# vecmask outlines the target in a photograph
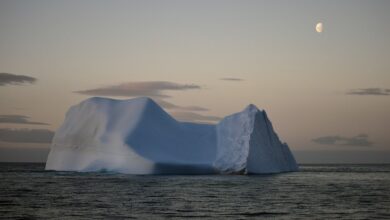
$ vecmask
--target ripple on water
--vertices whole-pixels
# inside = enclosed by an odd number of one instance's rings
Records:
[[[96,218],[100,219],[127,218],[151,219],[160,218],[251,219],[261,218],[274,219],[390,219],[390,213],[390,165],[313,165],[301,166],[302,172],[259,176],[220,175],[192,176],[139,176],[109,173],[45,172],[43,164],[13,164],[1,163],[0,168],[0,217],[15,219],[21,218],[26,219],[63,218],[76,219],[85,219]]]

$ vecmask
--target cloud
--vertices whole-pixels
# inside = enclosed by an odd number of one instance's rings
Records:
[[[154,98],[157,103],[162,107],[169,110],[201,111],[208,111],[209,109],[198,106],[180,106],[164,100],[163,99],[170,97],[162,92],[167,90],[174,91],[181,91],[188,90],[201,89],[201,87],[197,85],[193,84],[181,84],[172,82],[162,81],[143,81],[141,82],[130,82],[117,85],[110,86],[98,88],[87,90],[75,91],[78,93],[86,95],[101,96],[118,96],[129,97],[146,96]]]
[[[361,89],[357,89],[351,90],[348,92],[346,93],[349,95],[365,95],[382,96],[386,96],[390,95],[390,89],[376,88],[365,88]]]
[[[40,122],[28,121],[29,117],[28,116],[20,115],[0,115],[0,123],[5,123],[20,124],[24,124],[41,125],[48,125],[50,124]]]
[[[226,77],[224,78],[220,78],[220,80],[229,81],[244,81],[244,79],[238,78]]]
[[[0,141],[6,142],[21,143],[50,143],[54,135],[55,134],[51,131],[46,129],[15,129],[4,128],[0,129]]]
[[[337,146],[335,145],[344,146],[357,146],[366,147],[371,146],[374,144],[368,140],[368,135],[364,134],[359,134],[359,135],[352,137],[332,136],[326,136],[313,139],[312,141],[319,144],[326,145],[332,145]]]
[[[210,116],[202,115],[197,113],[181,111],[179,112],[172,112],[173,117],[180,121],[193,122],[217,122],[221,120],[223,118],[215,116]]]
[[[0,162],[33,162],[44,163],[47,161],[47,157],[50,150],[47,146],[47,144],[37,143],[39,144],[33,144],[29,143],[28,146],[23,147],[15,146],[9,146],[11,147],[4,146],[0,146]],[[39,145],[41,146],[32,147],[29,145]],[[7,145],[11,145],[12,144],[7,143]]]
[[[174,104],[161,99],[156,99],[155,101],[162,107],[169,110],[178,110],[195,111],[208,111],[209,109],[198,106],[182,106],[176,105]]]
[[[7,73],[0,73],[0,86],[11,85],[19,85],[28,83],[30,84],[34,83],[37,79],[33,77],[22,75],[18,75]]]
[[[181,84],[172,82],[164,81],[142,81],[140,82],[131,82],[115,85],[87,90],[75,91],[78,93],[86,95],[107,96],[118,96],[127,97],[144,96],[164,98],[171,97],[162,93],[167,90],[174,91],[180,91],[197,89],[201,89],[201,87],[197,85],[193,84]]]

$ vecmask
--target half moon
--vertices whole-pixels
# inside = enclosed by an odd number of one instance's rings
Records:
[[[319,22],[320,23],[317,23],[315,28],[318,33],[321,33],[323,30],[323,23]]]

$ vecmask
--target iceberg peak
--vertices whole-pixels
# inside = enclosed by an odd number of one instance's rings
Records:
[[[251,112],[255,113],[260,111],[261,113],[262,109],[261,111],[257,106],[253,104],[250,104],[242,111],[247,112]]]

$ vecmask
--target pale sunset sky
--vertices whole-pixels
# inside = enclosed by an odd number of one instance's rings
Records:
[[[89,97],[100,96],[123,99],[141,96],[148,96],[154,99],[178,120],[215,123],[221,118],[241,110],[251,103],[266,111],[276,131],[282,140],[288,143],[299,163],[315,163],[332,162],[359,163],[390,162],[390,0],[278,0],[274,1],[218,0],[169,0],[109,1],[89,0],[79,1],[57,0],[0,0],[0,161],[45,161],[53,133],[61,124],[69,107]],[[315,27],[318,22],[323,22],[323,33],[317,33]]]

